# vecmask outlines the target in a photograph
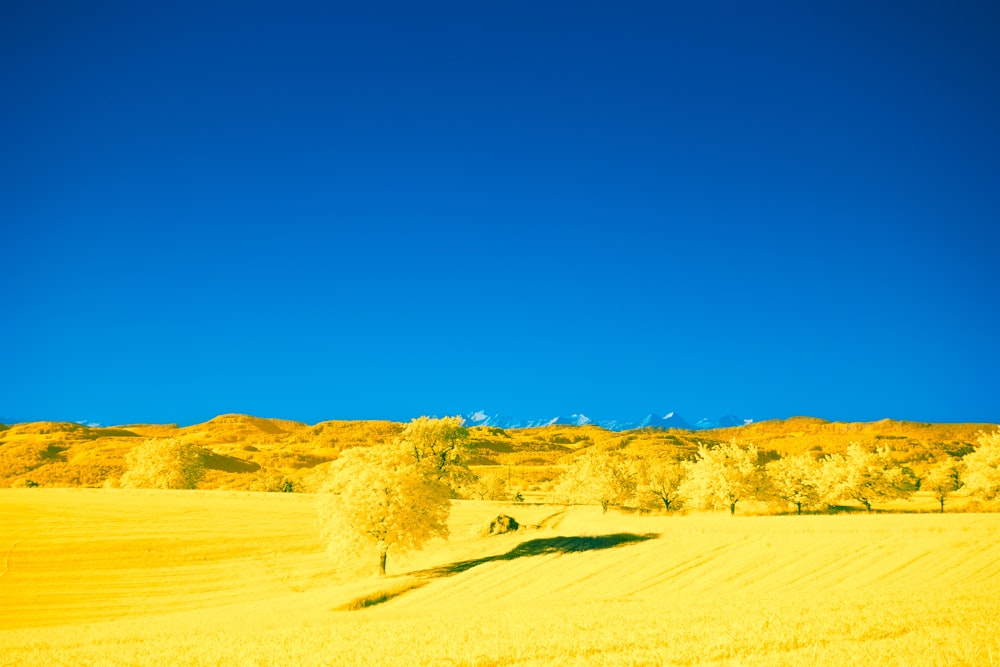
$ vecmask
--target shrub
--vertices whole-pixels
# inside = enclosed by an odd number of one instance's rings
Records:
[[[129,488],[189,489],[196,488],[197,483],[204,475],[203,450],[198,446],[172,438],[160,439],[153,438],[148,440],[128,453],[126,459],[128,469],[121,479],[122,486]]]

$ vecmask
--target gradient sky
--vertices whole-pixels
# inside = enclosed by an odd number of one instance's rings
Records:
[[[1000,230],[1000,5],[984,2],[455,2],[451,3],[65,2],[6,0],[0,4],[0,417],[19,420],[196,423],[228,411],[303,420],[391,418],[488,410],[527,418],[582,412],[597,418],[631,418],[674,410],[690,420],[727,413],[755,419],[808,415],[834,420],[1000,421]]]

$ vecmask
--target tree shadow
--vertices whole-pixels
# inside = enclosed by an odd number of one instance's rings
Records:
[[[413,576],[430,579],[451,576],[461,573],[480,565],[491,562],[513,560],[524,557],[552,554],[564,554],[609,549],[642,542],[660,537],[658,533],[617,533],[608,535],[541,538],[526,541],[505,553],[481,558],[455,562],[437,567],[410,573]]]
[[[475,559],[459,561],[433,568],[407,573],[408,579],[354,599],[336,608],[336,611],[357,611],[382,604],[413,590],[421,588],[435,579],[452,576],[489,562],[514,560],[519,558],[551,554],[564,554],[609,549],[642,542],[660,537],[658,533],[637,534],[633,533],[618,533],[605,535],[542,538],[525,541],[506,553]]]

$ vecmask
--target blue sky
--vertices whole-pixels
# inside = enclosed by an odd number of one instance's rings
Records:
[[[837,420],[1000,421],[997,224],[1000,207],[1000,9],[988,2],[342,3],[0,2],[0,226],[0,417],[24,419],[194,423],[228,411],[303,420],[391,418],[488,410],[529,417],[583,412],[596,418],[633,418],[675,410],[690,420],[727,413],[758,419],[807,414]]]

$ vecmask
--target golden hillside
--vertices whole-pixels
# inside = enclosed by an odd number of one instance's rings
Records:
[[[125,472],[125,455],[147,438],[173,437],[208,449],[208,473],[200,485],[201,489],[268,490],[282,480],[290,480],[296,489],[310,490],[328,462],[335,460],[342,449],[388,442],[402,431],[405,424],[385,421],[326,421],[312,426],[295,421],[229,414],[193,426],[161,425],[128,425],[110,428],[93,428],[74,423],[36,422],[0,427],[0,487],[31,485],[58,487],[96,487],[117,479]],[[621,449],[636,456],[690,457],[699,445],[731,440],[754,444],[770,458],[803,452],[819,454],[845,451],[849,442],[890,445],[898,461],[919,464],[970,452],[979,432],[997,428],[990,424],[934,424],[886,420],[864,423],[830,422],[817,418],[797,417],[716,430],[644,429],[619,433],[596,426],[550,426],[524,429],[472,428],[467,460],[478,470],[497,466],[526,491],[552,480],[577,452],[588,447]]]

